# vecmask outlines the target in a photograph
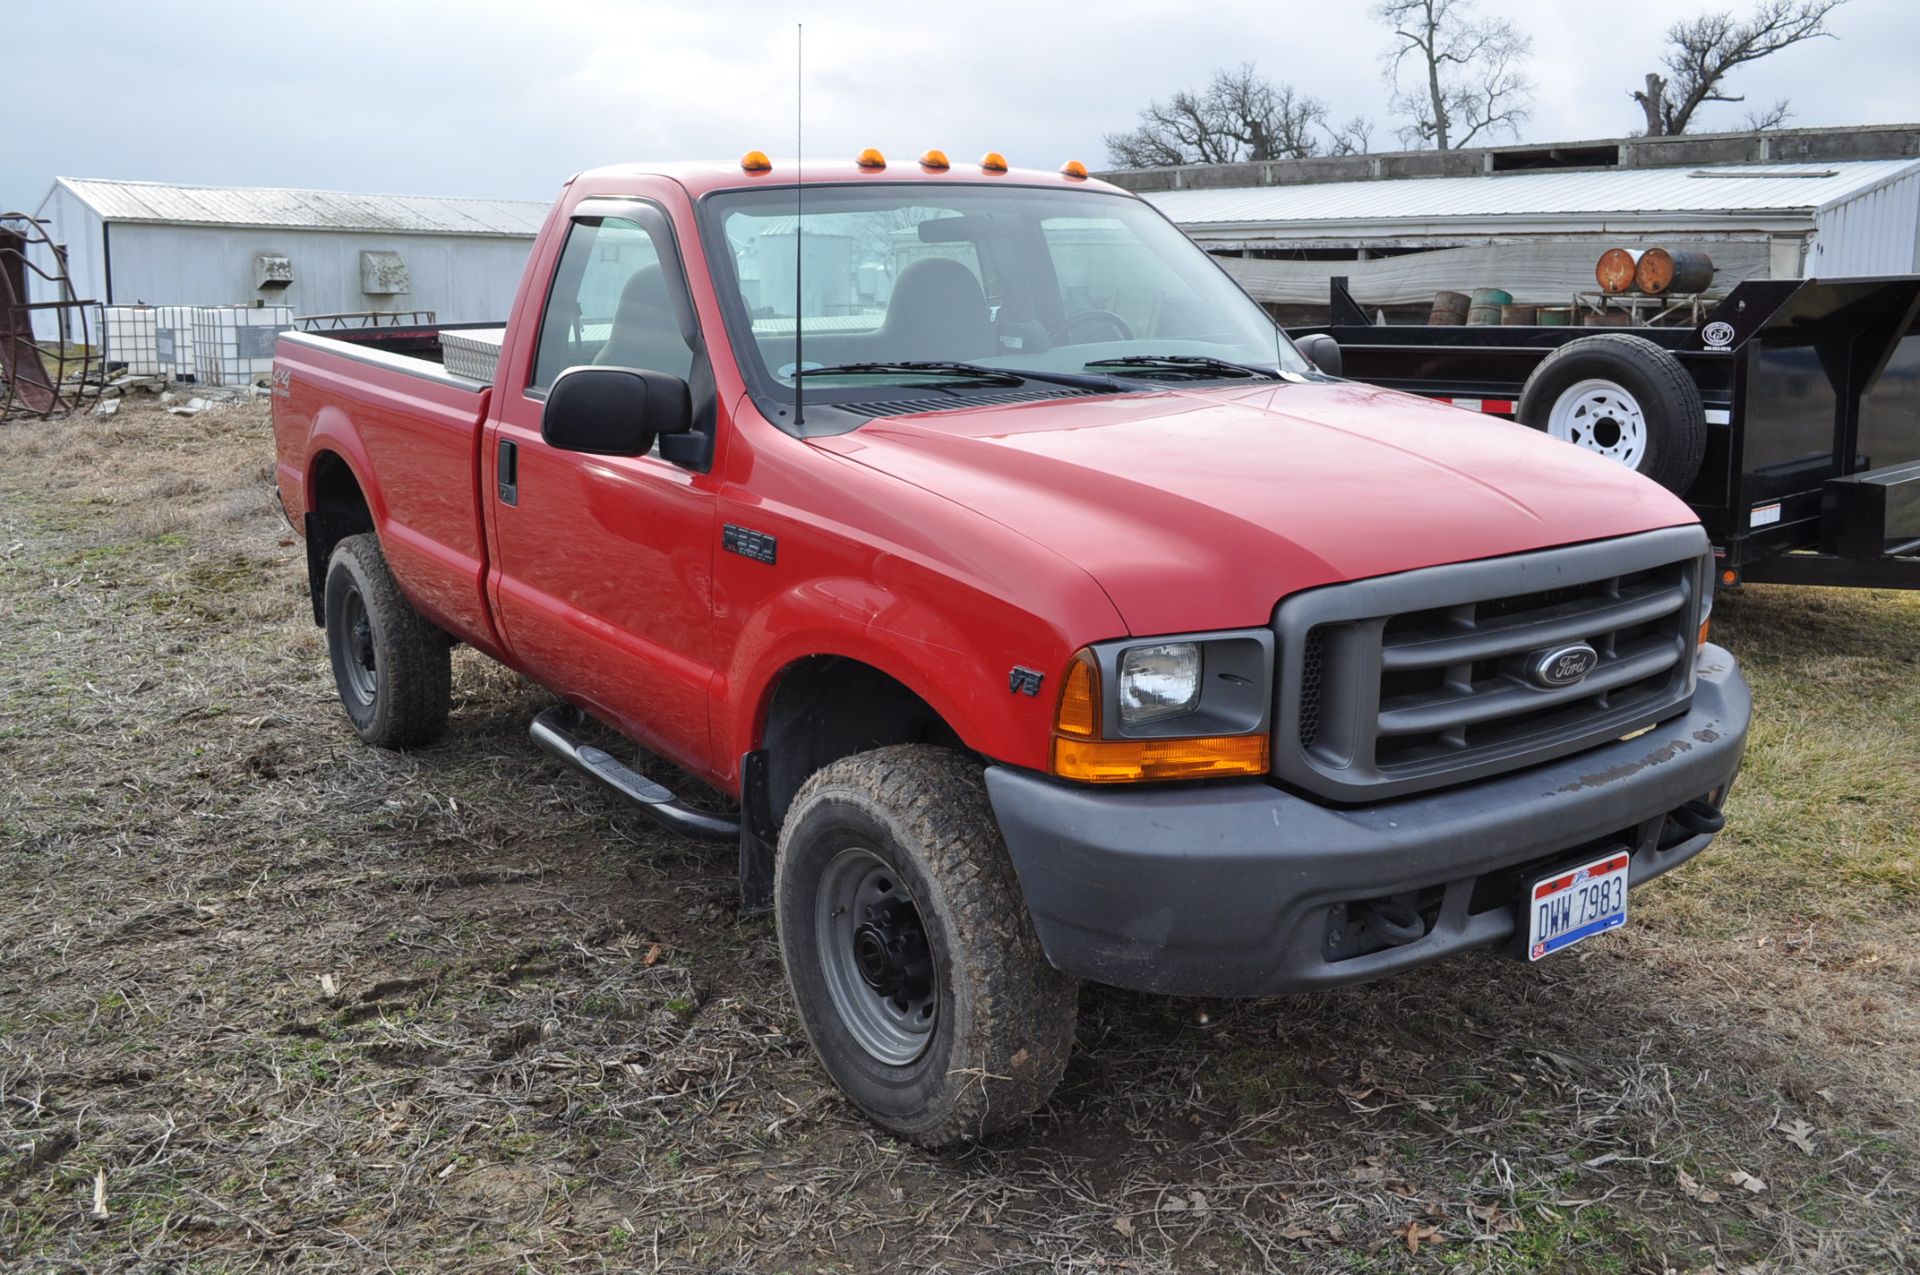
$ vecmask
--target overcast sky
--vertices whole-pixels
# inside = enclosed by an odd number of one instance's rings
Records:
[[[323,3],[22,1],[8,5],[7,95],[17,122],[0,153],[0,209],[37,206],[54,175],[546,199],[578,169],[627,160],[731,157],[748,148],[793,152],[795,21],[806,23],[806,152],[849,156],[867,144],[904,157],[938,145],[959,159],[999,148],[1015,163],[1051,167],[1070,157],[1104,165],[1103,134],[1128,127],[1146,99],[1203,82],[1214,68],[1251,58],[1264,73],[1326,100],[1340,119],[1361,112],[1378,120],[1374,149],[1396,148],[1379,66],[1386,33],[1352,0],[1217,0],[1204,6],[1130,0],[1074,5],[975,0],[959,5],[547,0],[329,0]],[[1663,30],[1676,16],[1753,2],[1480,0],[1485,11],[1510,16],[1534,38],[1535,111],[1522,140],[1547,141],[1625,135],[1641,120],[1626,92],[1656,65]],[[1739,73],[1731,85],[1757,105],[1790,96],[1797,126],[1920,121],[1920,2],[1852,0],[1831,21],[1838,38],[1802,45]],[[1706,108],[1694,131],[1738,128],[1745,106]]]

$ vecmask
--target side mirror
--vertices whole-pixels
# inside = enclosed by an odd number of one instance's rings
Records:
[[[1319,371],[1329,376],[1340,378],[1343,374],[1343,356],[1337,341],[1330,335],[1323,333],[1315,333],[1298,338],[1295,343],[1298,350]]]
[[[644,369],[577,367],[564,370],[549,390],[542,417],[542,438],[554,448],[602,455],[635,456],[651,450],[656,436],[686,433],[694,426],[689,384],[677,376]]]

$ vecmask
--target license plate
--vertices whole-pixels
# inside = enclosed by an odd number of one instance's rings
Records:
[[[1534,882],[1526,896],[1529,918],[1528,956],[1534,962],[1590,937],[1622,926],[1626,919],[1630,853],[1622,849],[1597,860]]]

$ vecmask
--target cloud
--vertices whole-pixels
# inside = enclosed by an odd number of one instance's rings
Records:
[[[35,206],[55,174],[408,192],[545,198],[578,169],[629,160],[730,157],[750,147],[791,154],[794,118],[794,22],[806,21],[806,145],[810,155],[851,154],[867,144],[904,157],[936,145],[961,158],[997,148],[1017,162],[1052,167],[1068,157],[1103,163],[1103,134],[1128,127],[1147,99],[1203,82],[1214,68],[1244,60],[1329,102],[1337,119],[1363,112],[1379,121],[1376,144],[1392,144],[1378,57],[1386,38],[1361,4],[1226,0],[1197,7],[1117,0],[1096,7],[976,0],[960,8],[715,0],[704,5],[562,0],[531,6],[506,0],[342,0],[303,6],[222,0],[186,5],[71,1],[30,6],[8,17],[12,48],[47,50],[44,60],[11,56],[8,87],[27,115],[0,155],[0,206]],[[1625,134],[1640,118],[1627,93],[1656,62],[1661,33],[1675,16],[1717,5],[1625,0],[1601,6],[1481,0],[1534,35],[1537,94],[1530,140],[1561,140]],[[1791,96],[1797,124],[1843,124],[1920,119],[1920,86],[1904,65],[1920,42],[1920,7],[1907,0],[1852,0],[1833,20],[1841,39],[1802,46],[1743,72],[1736,84],[1757,106]],[[1737,128],[1745,108],[1719,105],[1702,124]]]

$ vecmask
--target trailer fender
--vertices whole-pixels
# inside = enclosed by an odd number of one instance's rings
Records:
[[[1698,387],[1673,353],[1644,338],[1618,332],[1579,338],[1557,349],[1538,365],[1523,388],[1515,417],[1523,423],[1632,467],[1677,494],[1684,494],[1697,478],[1705,452],[1706,422]]]

